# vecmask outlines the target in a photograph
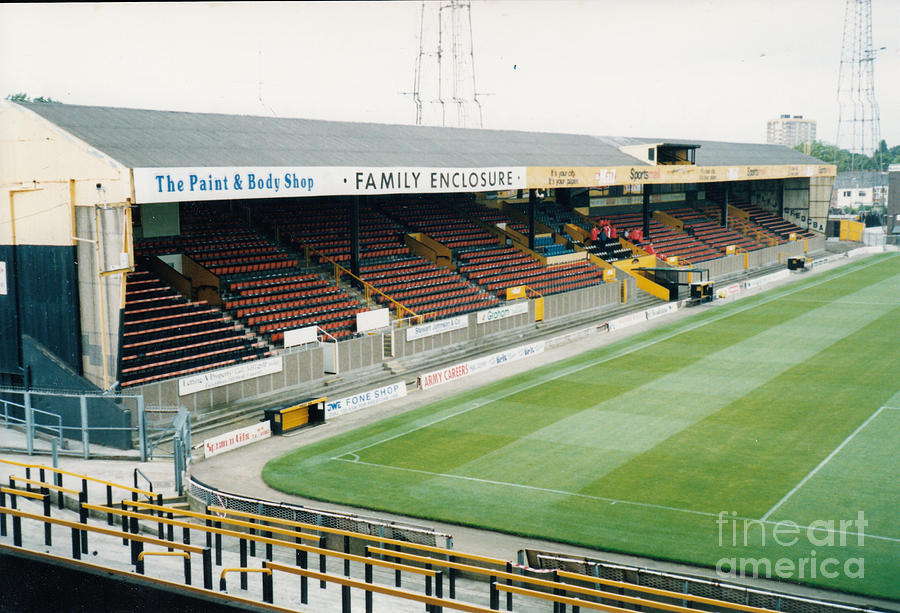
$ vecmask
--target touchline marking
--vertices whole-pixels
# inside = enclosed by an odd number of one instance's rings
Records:
[[[838,299],[833,301],[829,300],[819,299],[793,298],[784,300],[787,302],[804,303],[824,303],[840,305],[853,305],[876,306],[894,305],[898,303],[894,302],[884,302],[862,301],[846,301]]]
[[[554,373],[553,375],[516,388],[502,395],[488,400],[476,401],[473,405],[425,424],[372,443],[332,457],[331,459],[338,459],[349,454],[356,454],[367,449],[421,430],[489,404],[557,379],[565,377],[580,371],[644,349],[651,346],[726,318],[763,305],[778,299],[834,280],[881,262],[882,258],[878,260],[860,263],[838,274],[778,293],[754,303],[737,307],[730,311],[716,315],[695,324],[690,325],[655,339],[631,346],[604,358]]]
[[[620,504],[697,515],[706,517],[719,518],[724,513],[713,513],[650,503],[631,501],[590,495],[562,490],[506,482],[454,474],[440,473],[418,469],[393,466],[356,460],[350,460],[338,457],[331,459],[339,461],[385,469],[407,472],[445,478],[530,490],[559,495],[576,497],[605,502],[612,504]],[[762,523],[772,525],[782,524],[782,521],[770,521],[762,519],[755,519],[727,514],[729,521],[737,520]],[[863,537],[900,543],[900,538],[896,538],[863,533]],[[817,531],[840,534],[859,535],[859,533],[817,527],[812,529]],[[811,527],[797,525],[801,529],[808,529]]]
[[[871,415],[860,425],[837,447],[813,469],[779,501],[762,516],[761,520],[764,521],[794,494],[822,468],[845,446],[864,428],[886,408],[882,406]]]

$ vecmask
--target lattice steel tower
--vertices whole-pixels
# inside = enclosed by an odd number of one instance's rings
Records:
[[[482,110],[476,89],[474,52],[472,32],[471,5],[469,0],[450,0],[430,1],[422,0],[419,33],[419,50],[415,65],[412,97],[416,106],[416,124],[458,127],[482,127]]]
[[[839,113],[836,146],[851,151],[851,170],[855,170],[856,155],[876,155],[876,162],[880,170],[880,123],[879,110],[874,91],[874,62],[877,51],[872,46],[872,11],[871,0],[846,0],[840,64],[838,82],[838,93]]]

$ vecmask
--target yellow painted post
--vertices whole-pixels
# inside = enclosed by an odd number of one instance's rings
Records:
[[[627,296],[626,279],[622,279],[621,290],[621,302],[626,304],[627,300]]]
[[[747,269],[749,268],[749,252],[745,252],[744,255],[744,268]]]
[[[544,297],[540,296],[535,299],[535,321],[543,321],[544,316],[543,309],[544,304],[543,302],[543,298]]]
[[[807,254],[808,252],[808,239],[804,238],[804,254]]]

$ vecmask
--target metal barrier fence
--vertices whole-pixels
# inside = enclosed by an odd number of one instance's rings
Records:
[[[418,544],[452,549],[452,536],[422,527],[412,526],[349,514],[313,509],[302,506],[259,499],[226,492],[204,484],[193,477],[189,478],[188,495],[204,505],[215,506],[282,519],[312,524],[354,532],[361,534],[405,541]]]
[[[91,457],[90,443],[114,446],[120,449],[131,449],[135,438],[140,452],[141,462],[148,458],[144,404],[143,396],[53,390],[0,387],[0,401],[3,405],[2,419],[4,427],[21,426],[25,433],[25,452],[30,455],[36,452],[36,434],[42,431],[52,435],[54,453],[65,455],[81,455],[85,460]],[[81,443],[81,450],[66,449],[68,442]],[[51,411],[36,408],[34,404],[47,404]]]
[[[558,554],[544,553],[531,550],[520,550],[519,563],[539,570],[565,570],[610,580],[633,584],[637,587],[648,587],[735,603],[789,613],[868,613],[878,609],[864,608],[753,588],[735,584],[698,578],[642,568],[615,564],[598,560],[566,557]],[[699,608],[716,609],[695,605]]]

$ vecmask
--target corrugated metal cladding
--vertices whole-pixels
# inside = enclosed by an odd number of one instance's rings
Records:
[[[43,345],[77,373],[82,373],[79,299],[75,263],[75,246],[45,246],[19,245],[16,249],[16,258],[22,334],[30,336]]]
[[[26,107],[128,167],[303,166],[417,167],[570,166],[637,166],[646,164],[618,150],[621,145],[667,142],[671,139],[649,139],[498,130],[485,130],[342,122],[304,119],[193,113],[55,104],[21,103]],[[696,158],[697,165],[816,164],[822,162],[783,146],[697,141],[688,142],[701,145]]]
[[[14,280],[14,263],[13,254],[14,248],[10,245],[0,245],[0,276],[0,287],[6,291],[0,291],[0,373],[20,374],[19,345],[20,341],[18,331],[16,301],[16,284]],[[0,378],[0,384],[4,384],[2,378]]]

